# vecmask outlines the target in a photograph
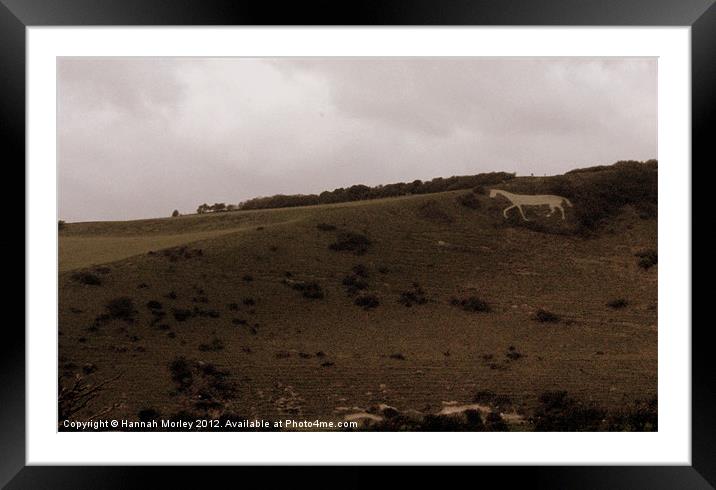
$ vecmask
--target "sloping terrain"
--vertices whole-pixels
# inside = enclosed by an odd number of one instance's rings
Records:
[[[530,226],[501,216],[508,202],[465,190],[340,204],[115,223],[70,223],[60,232],[59,344],[61,387],[77,374],[88,385],[109,381],[75,418],[107,411],[114,418],[169,417],[178,413],[232,414],[269,419],[288,417],[333,420],[368,417],[363,411],[384,404],[405,412],[435,413],[486,400],[508,417],[530,416],[544,392],[563,390],[576,400],[613,410],[657,396],[657,266],[645,267],[634,254],[657,247],[657,221],[626,205],[592,236],[577,235],[574,208],[566,208],[567,220],[545,216],[545,209],[529,209]]]

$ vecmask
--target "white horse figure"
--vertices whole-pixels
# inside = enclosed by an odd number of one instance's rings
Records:
[[[507,211],[516,207],[525,221],[529,221],[523,211],[522,206],[549,206],[550,210],[548,216],[552,216],[557,208],[560,210],[563,221],[565,218],[565,213],[562,204],[565,203],[572,208],[573,204],[566,198],[554,195],[527,195],[515,194],[502,190],[490,189],[490,199],[495,197],[500,194],[513,204],[503,210],[503,216],[508,219]]]

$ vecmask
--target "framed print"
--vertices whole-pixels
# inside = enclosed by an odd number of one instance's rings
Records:
[[[704,326],[692,321],[692,162],[704,159],[715,75],[713,57],[716,9],[711,1],[649,2],[379,2],[359,5],[350,13],[312,2],[273,11],[249,2],[199,2],[173,6],[160,2],[2,2],[2,115],[10,161],[26,161],[26,329],[13,328],[4,349],[2,482],[10,488],[110,486],[143,478],[153,465],[464,465],[546,486],[681,488],[710,488],[714,484],[713,395]],[[175,472],[185,485],[202,473]]]

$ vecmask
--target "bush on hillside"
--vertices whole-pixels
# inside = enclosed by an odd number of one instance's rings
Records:
[[[533,318],[536,321],[543,323],[557,323],[562,319],[558,315],[547,310],[540,308],[536,312]]]
[[[371,243],[370,239],[366,235],[353,232],[342,232],[338,234],[335,242],[329,245],[329,249],[336,251],[350,251],[357,255],[362,255],[366,253]]]
[[[628,305],[628,301],[623,298],[619,298],[609,301],[607,304],[608,307],[615,309],[619,309],[624,308]]]
[[[471,296],[463,299],[453,298],[451,301],[451,305],[459,307],[466,311],[473,312],[490,312],[491,309],[488,303],[479,298],[475,296]]]
[[[364,294],[357,297],[354,302],[356,305],[361,307],[366,310],[370,309],[375,308],[381,304],[378,297],[372,294]]]
[[[603,423],[606,415],[605,411],[597,407],[583,404],[569,397],[566,391],[549,391],[541,394],[539,398],[539,405],[532,418],[535,431],[558,432],[591,431],[596,431],[604,428]]]
[[[98,286],[102,285],[102,279],[95,274],[88,272],[76,272],[70,277],[75,281],[87,285]]]
[[[120,297],[107,302],[106,307],[107,313],[111,318],[123,320],[128,322],[132,322],[137,312],[134,307],[133,301],[127,297]]]
[[[481,203],[477,198],[474,193],[468,193],[459,196],[455,199],[458,203],[470,209],[478,209],[481,207]]]
[[[638,266],[646,270],[657,264],[658,260],[658,255],[656,249],[646,249],[636,253],[635,256],[639,258],[638,262]]]

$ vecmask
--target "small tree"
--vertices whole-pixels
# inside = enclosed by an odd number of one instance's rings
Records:
[[[58,230],[62,230],[65,226],[65,221],[63,220],[59,220],[58,223]]]
[[[175,209],[172,213],[171,216],[174,217],[179,217],[180,215],[179,211]]]
[[[209,207],[206,203],[202,203],[197,209],[197,213],[199,214],[203,214],[209,211]]]

